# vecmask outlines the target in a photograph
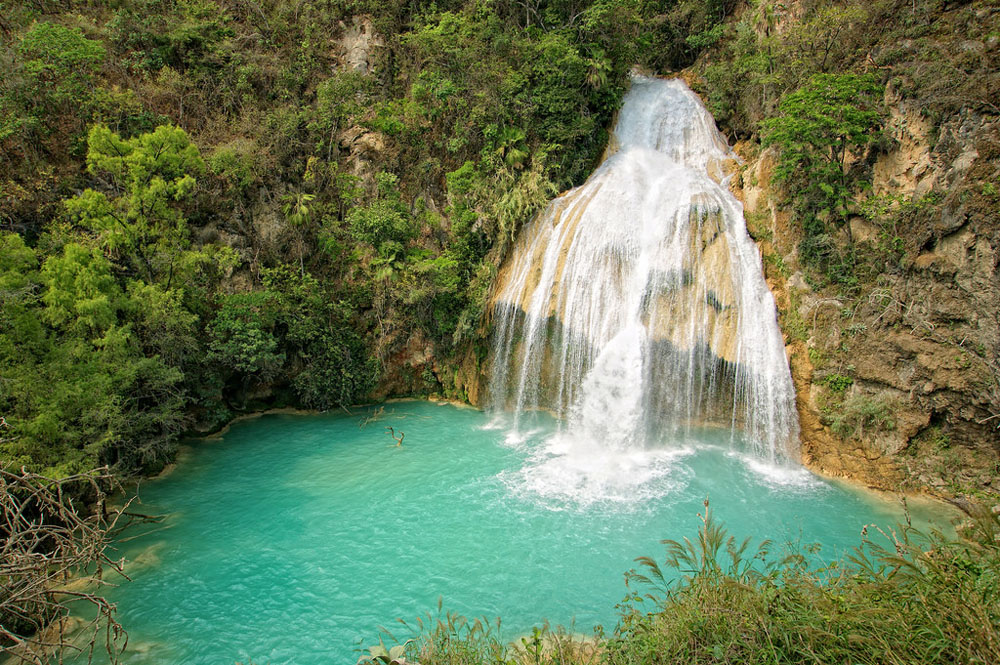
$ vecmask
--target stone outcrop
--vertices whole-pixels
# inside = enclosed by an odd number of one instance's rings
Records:
[[[337,52],[339,67],[363,74],[371,74],[375,67],[376,55],[376,50],[384,46],[384,40],[375,32],[372,19],[368,16],[353,16],[349,23],[341,22],[342,34],[336,41]]]

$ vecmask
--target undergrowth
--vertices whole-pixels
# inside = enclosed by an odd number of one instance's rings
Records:
[[[954,538],[937,531],[923,532],[906,523],[891,531],[865,527],[860,545],[841,560],[817,566],[807,550],[777,552],[770,540],[753,545],[749,538],[739,543],[710,512],[707,501],[695,539],[665,540],[666,558],[639,557],[639,567],[626,575],[630,594],[622,604],[619,624],[612,634],[584,637],[545,626],[511,644],[502,638],[499,623],[440,613],[406,626],[413,633],[405,648],[405,661],[426,665],[495,664],[663,664],[863,663],[900,665],[937,663],[994,664],[1000,649],[1000,515],[978,509]],[[365,656],[360,661],[382,662]]]

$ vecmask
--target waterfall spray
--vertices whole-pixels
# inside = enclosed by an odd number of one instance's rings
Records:
[[[772,296],[764,282],[758,250],[747,234],[741,206],[729,190],[725,168],[736,159],[698,98],[680,81],[635,77],[614,129],[613,152],[583,185],[560,196],[522,232],[501,273],[493,307],[496,321],[489,393],[493,409],[513,412],[514,429],[524,427],[532,411],[548,410],[562,417],[562,449],[631,452],[681,445],[691,427],[727,426],[762,459],[778,463],[798,460],[798,430],[793,387]]]

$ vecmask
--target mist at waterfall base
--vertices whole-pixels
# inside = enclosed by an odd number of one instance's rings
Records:
[[[615,605],[627,594],[622,575],[639,555],[662,555],[661,538],[695,537],[704,498],[710,497],[712,509],[737,537],[772,538],[778,543],[823,543],[816,560],[829,559],[858,544],[864,523],[895,524],[902,516],[899,503],[763,462],[733,446],[728,430],[705,430],[678,444],[660,463],[670,481],[654,481],[646,496],[629,501],[588,498],[586,485],[563,495],[539,484],[537,456],[557,429],[552,418],[539,417],[536,432],[515,444],[506,441],[506,431],[488,428],[490,417],[474,409],[423,402],[387,404],[381,419],[360,427],[374,409],[331,415],[272,415],[236,423],[221,440],[196,442],[167,476],[141,484],[139,512],[167,514],[165,523],[147,525],[148,536],[130,530],[118,551],[130,560],[127,570],[132,579],[109,592],[129,633],[128,664],[193,665],[241,662],[310,665],[356,662],[358,642],[376,643],[380,624],[402,639],[411,636],[395,619],[410,621],[435,609],[440,596],[445,607],[469,616],[502,617],[503,637],[514,640],[544,619],[588,633],[595,623],[612,630],[617,616]],[[385,427],[405,432],[404,446],[396,448]]]

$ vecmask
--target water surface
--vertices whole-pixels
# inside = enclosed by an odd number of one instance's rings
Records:
[[[326,415],[272,415],[236,423],[221,439],[198,442],[184,453],[176,471],[141,485],[142,511],[169,515],[147,535],[121,544],[133,580],[111,593],[130,638],[129,664],[212,665],[237,662],[312,665],[356,662],[359,642],[377,640],[379,625],[393,626],[397,617],[411,620],[435,608],[440,596],[446,608],[471,616],[503,617],[504,635],[512,639],[544,619],[586,632],[599,623],[613,629],[616,605],[627,592],[622,579],[636,556],[661,554],[660,539],[695,536],[704,497],[734,533],[792,543],[822,543],[824,557],[857,545],[863,524],[893,524],[902,514],[896,502],[827,482],[804,471],[764,465],[735,448],[728,432],[701,431],[696,439],[660,442],[655,449],[598,462],[612,470],[595,485],[593,469],[574,469],[584,461],[553,450],[553,424],[542,419],[536,432],[523,441],[507,441],[504,428],[488,428],[488,417],[475,409],[421,402],[389,403],[380,419],[361,426],[372,410]],[[404,446],[397,448],[384,427],[405,431]]]

